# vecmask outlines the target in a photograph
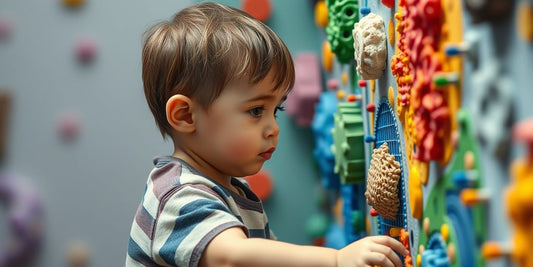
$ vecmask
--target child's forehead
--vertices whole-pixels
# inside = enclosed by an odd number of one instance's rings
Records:
[[[247,78],[232,79],[225,87],[221,93],[233,94],[238,95],[244,98],[255,99],[259,100],[264,99],[278,99],[282,101],[285,99],[289,91],[281,88],[276,88],[276,84],[274,80],[268,78],[268,76],[263,79],[259,81],[254,83],[251,79]]]

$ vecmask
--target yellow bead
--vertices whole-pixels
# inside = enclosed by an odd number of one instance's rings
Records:
[[[447,253],[451,263],[453,263],[455,260],[456,253],[455,246],[453,243],[449,243],[451,244],[448,244],[447,249]]]
[[[418,219],[422,219],[423,207],[423,194],[422,190],[418,171],[417,167],[413,165],[409,171],[409,188],[408,186],[409,194],[409,201],[412,214],[414,218]]]
[[[464,161],[464,166],[466,170],[470,170],[474,168],[475,162],[475,157],[473,152],[471,151],[467,151],[464,155],[463,159]]]
[[[341,75],[341,80],[343,84],[346,84],[348,80],[348,76],[346,72],[343,72]]]
[[[329,21],[328,16],[328,10],[325,1],[318,1],[315,5],[315,11],[314,9],[315,15],[315,22],[317,26],[324,28],[328,25]]]
[[[427,217],[425,217],[423,223],[423,227],[424,233],[428,236],[429,236],[430,224],[430,219]]]
[[[345,92],[342,90],[338,90],[337,93],[337,98],[340,100],[344,99],[345,95]]]
[[[443,238],[444,241],[447,242],[448,242],[449,234],[449,228],[447,224],[443,224],[441,227],[441,234]]]
[[[389,87],[388,96],[389,103],[394,109],[394,102],[395,104],[394,98],[395,100],[395,95],[393,87],[391,87],[393,86]]]
[[[524,2],[520,4],[518,10],[518,14],[516,17],[516,24],[518,28],[518,31],[520,35],[524,40],[530,42],[528,43],[533,43],[533,4]]]
[[[324,41],[322,47],[322,62],[324,70],[328,72],[331,72],[333,67],[333,62],[334,54],[331,50],[331,46],[329,42],[328,41]]]

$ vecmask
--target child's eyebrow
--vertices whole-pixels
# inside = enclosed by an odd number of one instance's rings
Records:
[[[266,94],[262,95],[260,95],[253,97],[249,99],[248,98],[248,102],[252,102],[262,100],[271,100],[277,98],[274,95]]]

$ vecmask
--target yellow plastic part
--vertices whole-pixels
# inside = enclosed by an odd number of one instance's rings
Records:
[[[418,167],[418,171],[420,179],[421,184],[425,186],[426,185],[427,185],[429,174],[429,163],[427,162],[423,162],[416,160],[415,159],[414,164]]]
[[[417,219],[421,219],[423,211],[423,193],[418,172],[416,165],[412,165],[409,171],[409,200],[412,216]]]
[[[422,263],[421,254],[417,254],[416,261],[418,267],[421,267],[422,265]]]
[[[341,75],[341,80],[344,85],[347,84],[348,80],[348,74],[345,72],[344,71]]]
[[[339,197],[336,202],[334,206],[332,207],[332,211],[338,225],[344,225],[344,218],[342,212],[343,203],[343,199],[340,197]]]
[[[322,47],[322,64],[325,71],[330,72],[332,71],[333,65],[334,53],[332,52],[330,43],[328,41],[324,41]]]
[[[329,21],[328,16],[328,10],[325,1],[320,1],[316,2],[314,12],[315,18],[315,22],[317,26],[324,28],[328,25]]]
[[[456,256],[456,249],[454,244],[453,243],[449,243],[447,247],[447,251],[448,257],[451,263],[454,263]]]
[[[460,198],[464,205],[469,206],[470,206],[483,202],[487,201],[490,197],[490,196],[489,192],[481,189],[467,188],[468,189],[463,189],[460,194]]]
[[[475,156],[473,152],[471,151],[467,151],[464,155],[463,159],[464,161],[464,166],[466,170],[471,170],[474,168],[475,162]]]
[[[395,106],[395,95],[394,90],[392,86],[390,86],[388,92],[388,99],[389,103],[393,109]]]
[[[343,100],[345,96],[345,92],[342,90],[338,90],[337,93],[337,97],[339,100]]]
[[[518,28],[518,31],[520,35],[524,40],[530,42],[528,43],[533,43],[533,3],[529,3],[523,0],[518,9],[518,14],[516,17],[516,24]]]
[[[391,227],[389,231],[389,235],[392,237],[399,237],[400,235],[400,233],[402,229],[403,228]]]
[[[481,252],[482,258],[487,260],[499,258],[503,256],[507,256],[510,252],[509,250],[503,247],[503,246],[496,242],[486,242],[482,245]]]
[[[395,46],[395,27],[392,19],[389,19],[388,23],[387,32],[389,44],[392,46]]]
[[[429,235],[430,225],[430,221],[429,217],[425,217],[423,221],[423,228],[424,232],[428,237]]]
[[[518,266],[533,266],[533,253],[531,253],[531,240],[533,240],[533,213],[531,212],[533,209],[533,162],[524,159],[513,162],[511,169],[512,175],[514,182],[508,189],[507,194],[507,207],[508,213],[513,223],[514,230],[512,258],[518,263]]]
[[[442,224],[441,227],[441,233],[442,237],[445,242],[448,242],[449,236],[449,228],[447,224]]]

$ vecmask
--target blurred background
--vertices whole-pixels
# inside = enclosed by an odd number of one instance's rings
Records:
[[[533,0],[500,1],[448,0],[409,1],[411,13],[405,11],[406,1],[323,0],[221,0],[217,2],[243,9],[262,19],[285,41],[295,60],[297,83],[287,102],[287,111],[278,117],[281,130],[279,145],[273,158],[264,165],[267,180],[255,179],[263,189],[272,183],[272,190],[261,191],[271,227],[280,240],[300,244],[314,244],[339,248],[367,234],[388,234],[400,239],[399,230],[410,233],[407,240],[415,266],[434,266],[436,258],[453,266],[510,266],[520,258],[533,260],[528,241],[533,238],[531,209],[533,205],[533,110]],[[113,0],[0,0],[0,203],[0,267],[14,265],[10,256],[16,255],[30,262],[16,262],[14,266],[123,266],[133,217],[139,204],[154,157],[172,154],[172,143],[162,139],[145,101],[141,77],[141,54],[143,33],[153,24],[170,18],[181,9],[200,1],[192,0]],[[401,109],[400,76],[392,58],[400,53],[398,44],[402,38],[412,38],[406,60],[415,60],[421,54],[415,41],[432,34],[436,28],[439,32],[433,39],[424,39],[424,45],[434,45],[427,61],[409,62],[430,77],[431,92],[444,97],[449,105],[449,124],[432,125],[430,131],[437,132],[445,128],[442,157],[433,142],[413,144],[412,127],[417,127]],[[389,136],[378,134],[380,118],[389,118],[396,147],[395,157],[402,167],[398,194],[403,210],[397,212],[399,227],[391,227],[365,199],[364,190],[374,146]],[[352,33],[354,22],[360,23],[370,12],[382,18],[384,40],[380,44],[386,55],[383,72],[379,76],[363,78],[357,72]],[[423,159],[412,156],[424,148],[432,157]],[[433,99],[424,99],[424,105],[432,107],[443,104]],[[357,137],[353,138],[349,122],[357,121]],[[428,62],[446,65],[436,74]],[[416,28],[399,27],[402,16]],[[424,23],[429,20],[440,21],[441,25]],[[441,239],[441,247],[430,247]],[[356,161],[357,167],[346,167]]]

